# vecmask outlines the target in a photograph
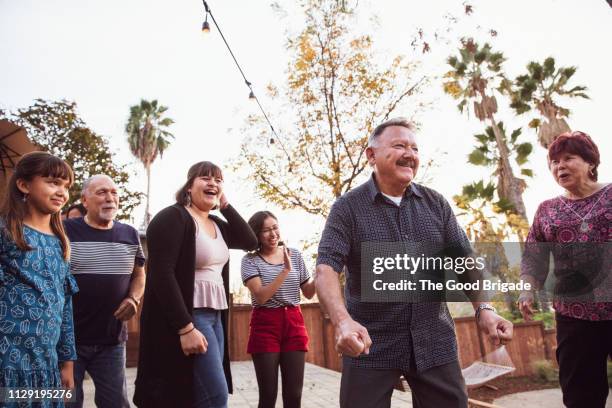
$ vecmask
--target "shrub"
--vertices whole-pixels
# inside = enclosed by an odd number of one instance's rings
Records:
[[[558,381],[558,371],[553,364],[553,362],[549,360],[539,360],[532,363],[532,366],[537,377],[542,380],[547,382],[551,382]]]
[[[555,327],[555,321],[554,312],[536,312],[533,316],[533,321],[542,321],[544,325],[545,329],[551,329]],[[502,310],[497,313],[508,320],[514,323],[521,323],[525,321],[521,316],[517,317],[510,311],[506,310]]]
[[[554,312],[538,312],[534,314],[533,319],[536,321],[542,321],[546,329],[551,329],[555,327],[555,321]]]

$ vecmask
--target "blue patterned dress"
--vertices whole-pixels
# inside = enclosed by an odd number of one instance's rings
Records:
[[[78,291],[76,283],[70,272],[68,263],[63,259],[60,241],[56,236],[42,233],[24,225],[24,236],[26,241],[33,249],[29,251],[21,251],[9,237],[1,219],[0,221],[0,387],[49,388],[61,388],[61,382],[58,362],[76,359],[71,296]],[[64,407],[63,402],[40,402],[13,404],[0,403],[0,407]]]

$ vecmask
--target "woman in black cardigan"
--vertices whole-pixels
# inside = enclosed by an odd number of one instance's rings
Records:
[[[187,182],[176,194],[176,204],[166,208],[156,215],[147,229],[148,260],[147,267],[147,281],[141,318],[139,359],[134,402],[139,407],[186,407],[226,406],[228,393],[232,392],[227,335],[228,331],[229,267],[227,250],[210,253],[210,248],[216,248],[220,245],[233,249],[252,250],[257,247],[257,238],[242,217],[227,202],[223,193],[221,169],[209,162],[199,162],[189,169]],[[220,320],[223,330],[205,331],[200,322],[202,318]],[[215,359],[215,353],[221,353],[225,382],[216,367],[209,362]],[[200,276],[214,277],[214,271],[222,269],[222,281],[199,281]],[[208,213],[218,206],[227,222]],[[224,382],[228,389],[221,389]],[[223,240],[218,240],[219,231]],[[210,334],[205,337],[201,331]]]

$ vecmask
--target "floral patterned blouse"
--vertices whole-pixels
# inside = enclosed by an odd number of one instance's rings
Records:
[[[602,290],[606,293],[599,292],[607,301],[610,297],[610,283],[612,276],[610,272],[610,252],[612,237],[612,184],[608,184],[600,190],[589,196],[581,199],[571,200],[561,196],[542,202],[538,208],[527,238],[526,251],[530,243],[539,243],[546,242],[560,244],[576,244],[574,245],[560,246],[552,253],[555,260],[555,275],[559,274],[560,267],[556,264],[567,265],[576,261],[563,252],[579,249],[582,254],[591,252],[594,256],[589,258],[600,258],[603,263],[598,264],[598,283],[592,286],[594,292]],[[572,301],[561,299],[554,299],[553,304],[557,312],[563,315],[579,319],[595,321],[604,320],[612,320],[612,301],[598,302]],[[530,269],[523,260],[522,275],[533,275],[541,285],[546,278],[546,273],[539,274]],[[604,245],[589,246],[582,243],[595,243]]]
[[[0,219],[0,387],[55,388],[62,388],[58,362],[76,359],[71,296],[78,291],[76,282],[70,273],[68,264],[63,257],[60,241],[56,236],[42,233],[24,225],[24,239],[33,249],[29,251],[21,251],[9,237]],[[0,404],[3,407],[64,407],[63,401],[42,400],[43,402],[27,402]]]

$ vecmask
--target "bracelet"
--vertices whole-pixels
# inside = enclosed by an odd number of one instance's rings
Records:
[[[137,307],[138,305],[139,307],[140,301],[137,299],[133,296],[133,295],[129,295],[126,297],[134,301]]]
[[[476,322],[477,322],[479,321],[479,317],[483,309],[484,310],[490,310],[494,312],[495,313],[497,312],[495,308],[494,307],[487,303],[481,303],[476,310],[475,313]]]
[[[195,331],[195,324],[191,329],[181,334],[179,334],[179,336],[183,336],[193,331],[194,329]]]

